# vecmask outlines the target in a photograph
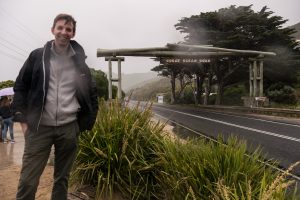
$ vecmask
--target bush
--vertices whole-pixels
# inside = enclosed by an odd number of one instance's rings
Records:
[[[84,133],[80,137],[79,148],[72,177],[74,183],[81,185],[87,184],[97,188],[97,196],[111,196],[115,191],[119,191],[127,199],[150,199],[159,193],[160,188],[156,181],[155,175],[159,169],[157,165],[157,152],[161,152],[162,142],[162,136],[161,134],[163,126],[157,123],[151,122],[152,113],[150,112],[151,105],[146,106],[143,111],[140,111],[138,106],[132,109],[120,106],[118,102],[114,102],[107,104],[102,100],[99,109],[99,115],[92,131]]]
[[[191,87],[187,87],[181,92],[183,92],[182,96],[178,98],[178,102],[176,103],[187,104],[195,104],[194,96],[193,92],[194,92],[192,88]]]
[[[270,100],[277,103],[290,104],[294,105],[295,103],[296,105],[297,101],[295,91],[291,86],[285,85],[282,83],[277,83],[272,85],[271,85],[268,89],[266,93]]]
[[[192,140],[185,143],[181,143],[167,142],[165,146],[166,148],[165,152],[162,156],[164,172],[160,173],[160,181],[163,188],[166,192],[166,196],[173,197],[170,199],[218,199],[217,196],[221,199],[218,193],[218,183],[220,182],[232,191],[234,190],[238,197],[247,196],[247,192],[251,191],[251,195],[255,200],[259,196],[262,182],[270,183],[275,179],[276,175],[270,169],[266,169],[263,163],[257,162],[261,154],[259,149],[246,158],[246,146],[245,142],[240,142],[235,138],[231,137],[228,141],[228,145],[223,145],[223,140],[219,138],[219,143],[211,142],[207,142],[203,140]]]
[[[224,89],[223,98],[223,104],[226,105],[235,105],[242,106],[243,104],[242,96],[246,96],[247,94],[247,92],[244,85],[238,85],[234,86],[231,86]]]

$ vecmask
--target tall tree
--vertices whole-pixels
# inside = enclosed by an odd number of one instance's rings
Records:
[[[265,77],[273,77],[272,68],[275,62],[279,69],[278,74],[280,75],[289,76],[293,81],[294,79],[296,66],[287,59],[294,57],[289,55],[293,53],[292,49],[296,44],[292,35],[296,30],[289,28],[283,28],[282,25],[288,20],[283,20],[282,17],[274,15],[273,11],[269,11],[267,7],[263,7],[260,11],[256,12],[252,10],[252,5],[248,6],[230,6],[226,8],[219,9],[218,11],[202,13],[189,17],[182,18],[175,26],[180,32],[186,34],[184,43],[189,44],[207,44],[219,47],[237,49],[257,50],[266,51],[274,51],[281,55],[265,63],[266,69],[270,68],[272,70],[266,70]],[[220,95],[222,95],[222,91],[231,81],[226,79],[232,78],[239,68],[244,66],[243,73],[247,73],[248,67],[245,67],[248,60],[242,59],[234,59],[235,63],[234,68],[229,69],[228,60],[221,58],[217,61],[218,66],[214,66],[215,71],[214,72],[217,77],[218,81]],[[287,51],[280,51],[281,48],[288,49]],[[238,81],[247,81],[247,79],[241,79]],[[289,73],[281,73],[279,72],[289,71]],[[221,98],[217,100],[221,103]],[[282,77],[280,78],[287,79]]]

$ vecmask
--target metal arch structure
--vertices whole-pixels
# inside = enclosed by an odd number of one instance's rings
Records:
[[[108,61],[109,100],[113,99],[112,98],[112,82],[117,80],[118,84],[118,98],[121,99],[121,62],[125,60],[124,56],[147,57],[153,57],[157,59],[166,58],[180,58],[197,59],[218,58],[235,56],[239,56],[248,57],[250,62],[249,69],[249,82],[250,86],[249,91],[249,98],[251,102],[248,104],[252,105],[255,98],[259,97],[263,97],[263,59],[267,56],[276,56],[275,52],[268,52],[248,50],[229,49],[225,48],[215,47],[208,45],[198,45],[176,44],[168,44],[164,47],[139,48],[121,49],[97,49],[97,57],[105,57],[105,61]],[[118,79],[112,79],[112,61],[118,61]]]

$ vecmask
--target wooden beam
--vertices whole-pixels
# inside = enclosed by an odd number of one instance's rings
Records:
[[[123,55],[125,53],[145,52],[158,51],[165,51],[170,49],[166,47],[152,47],[150,48],[142,48],[122,49],[97,49],[97,57],[102,57],[103,55],[114,56]]]
[[[193,50],[193,51],[198,50],[204,50],[202,49],[209,50],[219,51],[230,52],[239,53],[252,54],[261,55],[272,56],[276,56],[276,53],[272,52],[255,51],[253,50],[246,50],[230,49],[226,48],[214,47],[202,45],[194,45],[176,44],[169,44],[168,42],[167,47],[172,48],[183,48]]]
[[[103,51],[98,49],[97,52],[97,57],[116,56],[132,56],[151,57],[195,57],[199,58],[217,56],[232,56],[245,55],[249,55],[249,53],[243,52],[238,53],[230,52],[194,52],[174,51],[156,51],[140,52],[136,51],[136,52],[131,51],[127,52],[119,52],[112,50],[107,50]]]
[[[119,61],[119,60],[123,61],[126,59],[123,57],[105,57],[105,61],[110,61],[108,60],[115,61]]]

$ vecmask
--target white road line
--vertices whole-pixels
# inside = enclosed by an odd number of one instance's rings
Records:
[[[271,123],[284,125],[289,126],[299,127],[300,129],[300,125],[287,123],[281,122],[273,121],[262,119],[258,119],[253,117],[237,116],[233,114],[228,114],[211,111],[207,111],[207,109],[205,112],[217,114],[226,116],[230,116],[242,118],[254,120],[259,121]]]
[[[226,122],[219,120],[212,119],[204,117],[191,114],[178,111],[170,110],[172,109],[163,108],[161,109],[169,110],[169,111],[185,115],[193,117],[210,121],[216,122],[222,124],[239,128],[243,129],[260,133],[267,135],[268,135],[285,139],[293,141],[298,142],[300,143],[300,139],[283,135],[278,134],[270,132],[257,129],[248,127],[235,124]]]

